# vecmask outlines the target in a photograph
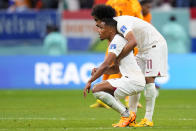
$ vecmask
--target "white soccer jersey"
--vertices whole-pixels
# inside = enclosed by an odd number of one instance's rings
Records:
[[[119,17],[114,17],[114,21],[115,19],[117,22],[117,28],[118,32],[122,34],[125,37],[129,31],[132,31],[136,40],[138,48],[139,48],[139,53],[141,50],[141,52],[146,50],[152,47],[153,44],[154,46],[154,42],[164,40],[164,39],[160,33],[150,24],[149,23],[142,20],[138,18],[131,16],[117,16]]]
[[[168,55],[167,50],[167,44],[165,40],[161,34],[150,24],[138,18],[131,16],[121,16],[117,17],[113,17],[117,22],[117,28],[118,32],[122,34],[125,37],[129,31],[132,31],[136,40],[139,51],[136,57],[137,57],[137,62],[142,70],[142,71],[146,77],[155,77],[159,76],[159,77],[163,76],[167,76],[167,59]]]
[[[129,54],[120,61],[119,69],[122,75],[122,77],[128,78],[128,80],[129,80],[134,84],[144,86],[145,84],[145,79],[143,74],[140,68],[137,64],[136,60],[133,54],[133,52],[130,52]],[[127,42],[124,38],[117,34],[111,42],[109,46],[108,54],[110,52],[111,52],[115,54],[116,54],[116,58],[120,54],[123,48]]]

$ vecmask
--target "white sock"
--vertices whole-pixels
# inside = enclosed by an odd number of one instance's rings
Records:
[[[148,83],[150,84],[146,84],[144,92],[144,94],[146,98],[146,109],[145,118],[146,118],[151,121],[152,121],[152,118],[154,110],[156,96],[156,92],[155,83]]]
[[[135,95],[129,96],[129,111],[135,112],[136,114],[137,110],[137,106],[139,102],[140,97],[140,93]]]
[[[111,94],[101,91],[99,92],[93,93],[93,94],[96,98],[101,100],[102,101],[115,110],[121,114],[121,116],[125,117],[129,117],[129,113],[128,113],[126,108],[124,107],[126,106],[124,106],[117,101]]]

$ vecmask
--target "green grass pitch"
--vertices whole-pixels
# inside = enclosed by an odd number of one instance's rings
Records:
[[[156,105],[154,114],[153,119],[155,126],[151,128],[147,127],[139,128],[113,128],[110,124],[117,122],[120,118],[119,114],[111,109],[108,110],[103,108],[91,109],[89,107],[95,100],[91,93],[89,94],[85,100],[83,97],[82,90],[0,90],[0,131],[114,131],[127,131],[131,130],[140,131],[144,130],[147,131],[151,130],[162,131],[196,131],[196,90],[160,90],[160,94],[156,101]],[[142,109],[138,109],[137,118],[137,122],[144,116],[145,108],[140,108]],[[145,106],[144,96],[142,95],[141,99],[141,103]]]

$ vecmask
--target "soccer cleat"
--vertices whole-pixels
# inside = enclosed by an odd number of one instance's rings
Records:
[[[120,123],[112,124],[113,127],[125,127],[129,125],[131,123],[135,123],[136,116],[135,112],[130,112],[130,116],[128,117],[121,117],[120,121],[118,122]]]
[[[136,123],[137,125],[136,121],[131,122],[129,123],[129,127],[135,127]]]
[[[131,117],[130,121],[131,123],[135,121],[136,119],[136,113],[131,111],[130,112],[130,119]]]
[[[131,112],[130,110],[130,113],[131,119],[129,125],[130,127],[134,127],[136,124],[136,116],[135,112]]]
[[[150,121],[146,118],[145,118],[140,121],[142,122],[139,122],[139,123],[134,126],[136,127],[152,127],[154,125],[152,121]]]
[[[109,109],[111,108],[100,100],[97,99],[95,103],[91,105],[90,104],[90,108],[94,108],[103,107],[107,109]]]
[[[120,123],[112,124],[113,127],[125,127],[129,125],[130,121],[131,118],[129,117],[121,117],[120,121],[118,122]]]

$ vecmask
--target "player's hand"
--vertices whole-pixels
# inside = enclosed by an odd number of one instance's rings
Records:
[[[83,91],[83,94],[85,98],[87,95],[87,91],[89,94],[91,86],[91,82],[88,81]]]
[[[91,75],[95,75],[94,74],[97,70],[97,68],[93,68],[91,74]]]

